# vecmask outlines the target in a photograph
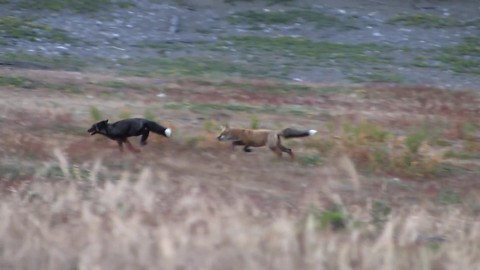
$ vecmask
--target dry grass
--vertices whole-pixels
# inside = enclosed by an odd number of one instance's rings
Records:
[[[116,81],[110,77],[54,72],[0,70],[8,75],[21,75],[46,85],[72,80],[86,91],[80,94],[50,92],[40,88],[35,90],[3,89],[0,93],[0,248],[0,269],[441,269],[480,269],[480,230],[478,184],[480,127],[475,121],[480,116],[478,95],[460,92],[455,94],[424,88],[397,89],[391,86],[362,86],[341,91],[299,92],[297,88],[281,89],[283,94],[272,92],[279,84],[242,81],[212,82],[181,80],[159,86],[145,79],[131,78],[146,89],[115,89],[105,96],[90,82]],[[265,147],[248,154],[215,140],[219,125],[226,122],[233,126],[272,128],[296,127],[317,129],[319,133],[314,137],[283,141],[297,153],[298,160],[278,159]],[[115,143],[103,137],[87,135],[86,129],[97,119],[117,120],[121,115],[126,116],[147,116],[172,128],[174,136],[167,139],[152,134],[139,156],[129,153],[120,154]],[[229,104],[301,108],[304,114],[290,114],[278,111],[228,110],[229,106],[220,106],[214,110],[191,110],[187,107],[169,108],[164,104]],[[268,91],[253,91],[264,86]]]
[[[346,205],[341,194],[331,193],[328,203],[316,198],[316,194],[322,190],[312,188],[294,213],[280,204],[267,211],[261,207],[255,197],[234,188],[222,187],[193,178],[175,179],[158,170],[146,167],[137,175],[124,171],[121,177],[98,181],[98,174],[105,168],[99,160],[89,166],[76,169],[89,172],[83,177],[76,173],[62,153],[57,151],[57,162],[66,179],[52,182],[40,175],[31,183],[15,188],[10,195],[3,198],[0,207],[0,265],[2,269],[236,269],[476,269],[480,267],[480,229],[480,220],[468,215],[459,207],[440,207],[429,204],[417,205],[406,204],[392,209],[385,215],[380,227],[374,225],[375,212],[372,204],[360,205]],[[339,216],[343,226],[335,226]]]

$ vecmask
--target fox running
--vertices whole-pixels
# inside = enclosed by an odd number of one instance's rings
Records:
[[[246,152],[251,152],[250,147],[258,147],[267,146],[280,158],[283,152],[288,153],[292,159],[295,157],[292,149],[286,147],[281,144],[281,137],[286,139],[304,137],[313,135],[318,132],[315,130],[299,130],[291,128],[287,128],[279,131],[264,129],[249,129],[229,128],[227,125],[218,136],[217,139],[220,141],[231,141],[233,150],[237,146],[244,146],[243,149]]]
[[[137,136],[142,135],[141,140],[141,145],[143,146],[147,144],[147,139],[149,135],[150,131],[169,138],[172,134],[172,130],[170,128],[166,128],[152,121],[141,118],[131,118],[127,119],[121,120],[109,125],[108,120],[101,121],[92,125],[88,131],[91,135],[100,134],[105,136],[113,140],[117,141],[120,151],[123,152],[123,143],[125,143],[131,152],[139,152],[139,150],[134,148],[128,140],[128,137]]]

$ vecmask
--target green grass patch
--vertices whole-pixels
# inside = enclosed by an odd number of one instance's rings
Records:
[[[273,55],[282,55],[294,57],[300,57],[310,60],[324,61],[325,65],[332,65],[331,61],[341,61],[345,63],[349,63],[353,62],[360,63],[384,63],[393,60],[389,57],[385,56],[384,52],[388,51],[391,47],[375,44],[360,44],[354,45],[324,42],[315,42],[308,39],[301,38],[281,37],[274,38],[254,36],[244,36],[240,37],[224,37],[223,40],[232,44],[238,50],[242,50],[247,53],[257,52],[270,53]]]
[[[144,88],[143,86],[126,82],[114,80],[110,81],[102,81],[104,82],[95,83],[96,85],[109,88],[120,89],[131,89],[140,90]]]
[[[55,11],[70,10],[74,12],[81,13],[90,13],[97,12],[103,10],[117,7],[122,8],[129,8],[135,6],[134,2],[130,1],[122,0],[21,0],[17,5],[21,8],[32,10],[48,10]]]
[[[164,105],[164,109],[181,110],[187,109],[193,112],[200,113],[206,113],[217,112],[221,110],[236,112],[260,113],[273,114],[283,113],[289,115],[295,115],[291,112],[291,108],[288,106],[283,106],[280,108],[277,106],[267,105],[262,107],[258,107],[240,104],[224,104],[202,103],[187,103],[169,102]],[[312,108],[305,108],[305,110],[309,110]],[[255,124],[256,119],[253,123]]]
[[[400,24],[406,26],[412,26],[426,28],[439,28],[458,27],[462,27],[471,24],[475,22],[466,22],[458,20],[452,17],[444,17],[428,14],[422,13],[417,14],[412,14],[414,15],[409,14],[399,15],[387,21],[387,23],[392,24]]]
[[[461,196],[458,192],[448,189],[447,190],[443,190],[438,194],[436,198],[436,202],[442,205],[451,205],[460,204],[462,203]]]
[[[348,140],[357,145],[364,145],[370,143],[382,143],[386,141],[388,137],[392,135],[391,133],[386,130],[381,126],[376,124],[364,121],[356,125],[351,124],[346,122],[343,126],[343,129]]]
[[[69,42],[73,42],[73,40],[66,32],[62,30],[57,28],[53,28],[47,25],[34,23],[32,19],[22,19],[14,17],[8,16],[0,16],[0,38],[4,40],[7,39],[23,39],[27,40],[34,41],[41,39],[45,39],[54,42],[64,43]]]
[[[323,160],[320,154],[314,154],[310,155],[303,155],[298,157],[297,159],[299,163],[303,166],[309,167],[313,167],[321,165],[323,162]]]
[[[86,67],[88,60],[64,55],[65,56],[46,56],[39,54],[13,53],[0,53],[0,64],[22,68],[52,69],[79,71]]]
[[[292,93],[299,94],[303,93],[308,94],[317,94],[326,95],[333,94],[348,93],[353,91],[352,89],[340,86],[324,86],[318,87],[298,84],[284,83],[268,83],[242,82],[238,82],[230,80],[224,80],[220,82],[213,82],[209,84],[220,88],[224,88],[225,90],[234,89],[243,91],[254,92],[263,92],[285,94]]]
[[[119,61],[123,66],[121,69],[121,74],[126,75],[144,76],[149,77],[159,75],[178,77],[186,76],[189,77],[203,77],[212,78],[221,77],[257,77],[261,74],[265,74],[266,71],[261,72],[258,68],[253,68],[247,65],[234,63],[228,61],[207,59],[203,58],[182,58],[168,59],[161,57],[163,58],[144,59],[137,61]]]
[[[309,10],[287,10],[289,11],[273,12],[269,12],[247,11],[237,12],[227,17],[227,21],[233,24],[245,24],[250,25],[254,28],[257,28],[261,25],[285,25],[297,23],[315,23],[317,28],[338,27],[353,28],[353,24],[341,21],[336,17],[315,11]]]
[[[444,48],[441,50],[441,54],[435,59],[447,65],[454,71],[460,73],[467,73],[480,74],[480,37],[470,37],[464,39],[461,43],[455,46]]]
[[[97,107],[95,106],[91,106],[89,112],[90,112],[90,116],[93,120],[98,122],[99,121],[103,120],[103,117],[101,113]]]
[[[0,85],[7,86],[12,86],[20,88],[31,89],[33,89],[37,87],[39,83],[37,82],[21,76],[1,76],[0,74]]]
[[[349,79],[356,83],[373,82],[398,83],[403,83],[407,80],[404,77],[397,73],[392,71],[378,71],[378,70],[367,74],[359,75],[349,76]]]

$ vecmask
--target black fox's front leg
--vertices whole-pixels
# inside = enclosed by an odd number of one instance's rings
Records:
[[[141,145],[143,145],[143,146],[147,144],[147,140],[149,135],[149,131],[148,129],[144,129],[142,133],[141,141]]]
[[[119,140],[117,140],[117,142],[120,152],[123,152],[123,142]]]

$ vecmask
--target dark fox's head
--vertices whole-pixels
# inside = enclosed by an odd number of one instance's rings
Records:
[[[222,141],[235,141],[239,140],[239,138],[238,136],[234,134],[233,129],[230,129],[228,125],[223,127],[221,133],[217,136],[217,140]]]
[[[108,125],[108,120],[104,120],[99,122],[98,122],[92,125],[90,129],[88,129],[88,132],[91,134],[89,135],[93,135],[97,133],[104,134],[106,134],[107,129]]]

